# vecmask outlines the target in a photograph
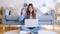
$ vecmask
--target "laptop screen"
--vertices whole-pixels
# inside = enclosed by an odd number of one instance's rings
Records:
[[[38,25],[38,20],[36,19],[25,19],[25,26],[28,27],[37,27]]]

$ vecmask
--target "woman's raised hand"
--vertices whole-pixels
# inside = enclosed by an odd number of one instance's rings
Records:
[[[23,14],[22,14],[23,16],[26,12],[25,8],[24,10],[23,8]]]

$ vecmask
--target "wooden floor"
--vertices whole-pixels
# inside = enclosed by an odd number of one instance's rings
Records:
[[[0,25],[0,34],[3,34],[3,25]]]
[[[3,26],[4,25],[0,25],[0,34],[4,34],[2,33],[7,32],[13,30],[20,30],[20,27],[14,26],[12,28],[12,24],[10,27],[9,25],[5,27],[5,25]],[[45,27],[43,27],[43,30],[49,30],[57,32],[59,34],[60,34],[60,25],[55,25],[54,30],[53,29],[49,29]]]
[[[13,30],[20,30],[20,27],[15,27],[17,26],[12,27],[8,25],[0,25],[0,34],[4,34],[2,33],[7,32]]]
[[[59,34],[60,34],[60,25],[55,25],[55,27],[54,31],[58,33]]]
[[[4,32],[10,31],[13,30],[20,30],[20,27],[14,26],[10,25],[12,26],[8,26],[4,28]]]

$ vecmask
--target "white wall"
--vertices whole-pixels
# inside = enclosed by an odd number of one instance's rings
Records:
[[[60,0],[55,1],[58,2],[60,2]]]
[[[3,7],[9,6],[14,7],[16,9],[22,8],[23,6],[24,0],[0,0],[0,6],[5,6]],[[55,4],[53,0],[26,0],[26,3],[29,3],[27,4],[32,3],[34,4],[34,7],[39,8],[40,7],[41,8],[43,4],[46,4],[47,7],[54,8]],[[15,13],[19,14],[19,12],[15,11],[17,12],[12,13],[15,14],[13,13],[17,14]]]
[[[12,7],[16,9],[19,9],[23,7],[24,0],[0,0],[0,6],[7,7]],[[18,12],[20,11],[15,10],[17,11],[11,13],[14,15],[15,13],[15,15],[20,13]]]
[[[18,7],[22,7],[24,2],[24,0],[0,0],[0,6],[9,6]],[[26,0],[26,3],[33,3],[35,7],[43,7],[41,6],[45,3],[47,6],[54,7],[55,5],[53,0]]]
[[[33,4],[35,8],[39,8],[39,9],[40,11],[39,12],[40,15],[42,11],[42,13],[45,13],[51,9],[54,9],[55,8],[55,4],[54,0],[26,0],[26,3],[29,3],[27,4],[32,3]],[[43,4],[46,4],[46,8],[44,8],[43,7]],[[40,10],[41,8],[42,8],[44,9]]]
[[[0,0],[0,6],[2,6],[2,0]]]
[[[53,8],[54,8],[55,4],[54,5],[54,0],[26,0],[27,3],[33,3],[35,7],[42,7],[43,4],[45,4],[50,7]]]
[[[0,4],[3,6],[12,6],[17,7],[21,7],[24,1],[25,0],[0,0]]]

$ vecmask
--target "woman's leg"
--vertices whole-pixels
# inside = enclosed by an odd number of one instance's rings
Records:
[[[43,27],[39,26],[31,30],[31,32],[36,32],[43,29],[41,28]]]
[[[28,31],[30,30],[26,27],[22,25],[20,28],[22,31]]]
[[[38,31],[43,29],[41,28],[43,27],[39,26],[31,30],[31,33],[34,34],[38,34]]]

